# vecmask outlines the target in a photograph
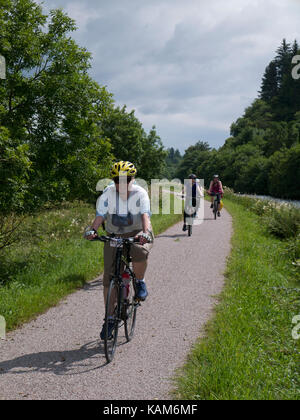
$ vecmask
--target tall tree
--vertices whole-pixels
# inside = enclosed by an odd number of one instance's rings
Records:
[[[90,53],[77,45],[70,35],[76,28],[75,22],[59,9],[51,11],[49,16],[43,14],[42,7],[31,0],[6,0],[1,2],[0,13],[0,54],[6,58],[7,68],[7,79],[1,82],[0,95],[0,124],[9,129],[9,135],[13,140],[29,146],[33,172],[30,181],[30,191],[34,207],[47,200],[59,200],[64,198],[87,197],[94,190],[98,177],[103,177],[110,162],[110,143],[103,135],[98,123],[112,105],[111,95],[92,80],[88,74],[90,66]]]
[[[146,135],[141,123],[135,115],[135,111],[128,112],[126,106],[122,107],[123,108],[118,107],[110,110],[106,115],[101,124],[102,129],[105,136],[110,139],[112,146],[112,151],[116,160],[126,160],[131,161],[139,167],[142,161],[143,147],[143,137]]]
[[[101,127],[105,136],[110,139],[112,146],[112,152],[117,160],[127,160],[133,162],[136,166],[138,170],[138,176],[143,178],[148,181],[153,177],[156,178],[160,177],[166,154],[160,138],[157,134],[155,127],[153,127],[149,134],[146,133],[141,123],[135,115],[135,111],[127,112],[126,106],[112,109],[106,115],[101,124]]]
[[[148,181],[159,178],[162,176],[165,160],[167,153],[164,148],[161,140],[156,131],[155,125],[153,126],[148,135],[143,137],[142,146],[143,152],[141,157],[141,161],[139,173],[140,177]]]
[[[278,71],[278,75],[279,87],[281,87],[283,83],[284,77],[290,72],[291,68],[292,51],[291,44],[287,42],[284,38],[280,46],[277,50],[277,54],[275,59],[276,61]]]
[[[267,102],[271,102],[273,98],[277,96],[279,91],[278,76],[278,69],[276,61],[273,60],[267,67],[265,71],[265,73],[262,80],[262,84],[260,94],[261,99],[262,99]]]
[[[180,151],[177,148],[176,150],[172,147],[168,149],[167,150],[167,154],[165,160],[165,166],[163,170],[162,176],[170,180],[174,179],[178,168],[182,158]]]
[[[297,40],[294,40],[294,42],[292,48],[292,56],[298,55],[300,52],[299,44],[298,44]]]
[[[197,174],[199,163],[207,158],[211,149],[208,143],[203,141],[198,141],[196,144],[191,146],[186,150],[182,160],[177,170],[176,175],[179,179],[183,180],[187,178],[189,174],[193,173]]]

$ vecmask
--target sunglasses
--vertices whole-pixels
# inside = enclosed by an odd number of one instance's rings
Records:
[[[120,185],[120,177],[116,178],[113,179],[114,183],[118,185],[119,183]],[[126,177],[126,180],[127,184],[129,184],[132,180],[132,178],[130,177]],[[125,177],[122,177],[121,180],[122,180],[122,182]]]

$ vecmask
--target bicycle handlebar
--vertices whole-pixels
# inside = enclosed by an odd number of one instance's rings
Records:
[[[214,196],[218,195],[222,195],[225,193],[219,192],[218,193],[212,192],[208,192],[209,195]]]
[[[129,238],[122,238],[106,236],[98,236],[93,239],[90,240],[93,241],[109,242],[126,243],[130,244],[134,243],[138,243],[139,241],[139,239],[133,237]]]

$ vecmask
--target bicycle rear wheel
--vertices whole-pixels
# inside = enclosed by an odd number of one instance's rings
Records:
[[[109,288],[106,302],[105,325],[105,333],[104,344],[105,354],[108,364],[113,360],[117,344],[119,324],[120,290],[119,285],[112,278]],[[113,316],[114,326],[112,333],[112,337],[108,337],[108,325],[111,320],[111,316]],[[115,306],[114,310],[111,309]]]
[[[133,338],[135,328],[138,302],[136,302],[134,298],[135,294],[132,276],[131,278],[129,291],[129,295],[124,303],[124,308],[126,312],[125,321],[124,319],[125,335],[128,342]]]
[[[188,236],[190,237],[192,234],[192,225],[188,225]]]

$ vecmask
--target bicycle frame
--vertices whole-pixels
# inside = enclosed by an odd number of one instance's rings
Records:
[[[135,238],[117,238],[106,236],[102,236],[94,239],[94,240],[98,240],[104,242],[115,242],[116,247],[115,266],[115,271],[113,277],[117,282],[121,289],[123,285],[122,278],[122,264],[124,264],[124,269],[127,269],[129,271],[133,281],[132,281],[135,293],[136,291],[136,278],[134,273],[130,266],[132,260],[130,254],[130,246],[136,241]],[[125,257],[123,251],[125,248]]]
[[[136,278],[134,273],[130,266],[132,259],[130,255],[130,245],[131,244],[122,242],[122,245],[118,246],[117,247],[116,255],[115,260],[115,272],[113,277],[116,279],[120,286],[121,287],[123,287],[122,276],[122,272],[126,269],[130,272],[131,278],[132,276],[134,290],[135,290],[136,286],[135,282]],[[124,264],[124,268],[122,271],[122,264]],[[123,252],[123,251],[125,248],[125,256]]]
[[[221,200],[221,193],[211,193],[212,196],[214,196],[213,210],[214,216],[215,214],[215,220],[217,217],[216,218],[217,214],[217,213],[219,210],[219,208]]]
[[[212,194],[214,197],[214,201],[218,200],[219,205],[220,204],[221,198],[221,193],[212,193]]]

